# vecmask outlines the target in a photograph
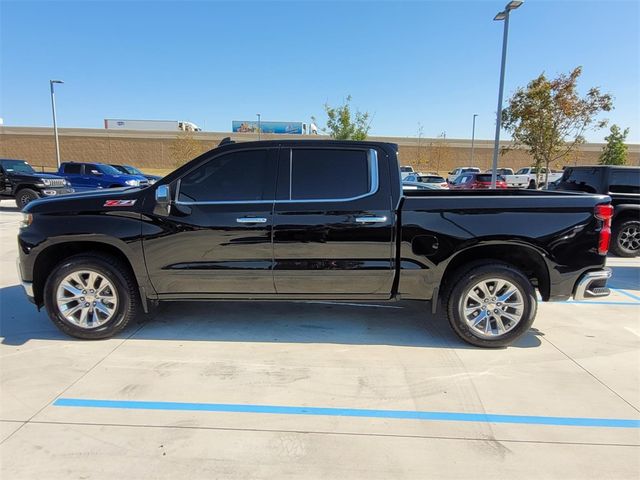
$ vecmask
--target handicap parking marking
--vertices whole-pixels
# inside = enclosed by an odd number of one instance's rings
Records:
[[[500,414],[422,411],[363,409],[357,409],[326,407],[280,406],[270,405],[231,404],[140,401],[67,398],[59,398],[53,402],[53,406],[68,407],[179,411],[271,414],[288,415],[330,416],[349,417],[399,419],[407,419],[429,421],[470,422],[516,424],[583,427],[620,428],[640,428],[640,419],[619,419],[572,417],[536,416]]]
[[[617,288],[610,288],[611,291],[622,294],[623,295],[638,301],[640,302],[640,296],[634,294],[623,289]]]

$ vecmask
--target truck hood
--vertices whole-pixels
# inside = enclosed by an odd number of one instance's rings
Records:
[[[65,178],[58,175],[45,173],[40,173],[36,172],[32,174],[20,173],[14,172],[10,172],[8,176],[12,179],[21,180],[32,181],[40,179],[63,179]]]
[[[112,188],[93,191],[42,198],[31,202],[22,211],[26,213],[50,213],[61,212],[68,213],[84,211],[103,211],[132,210],[139,206],[142,200],[142,192],[147,190],[146,188],[130,187],[122,187],[120,188]],[[121,206],[114,202],[122,201]],[[107,205],[107,201],[112,201],[111,205]]]

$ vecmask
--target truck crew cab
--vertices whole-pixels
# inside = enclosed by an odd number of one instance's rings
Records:
[[[32,201],[44,197],[56,196],[74,192],[69,183],[65,179],[60,176],[36,172],[25,160],[9,159],[0,159],[0,199],[15,199],[16,205],[20,210]]]
[[[264,300],[327,299],[357,301],[411,299],[430,300],[433,313],[442,301],[453,329],[465,342],[491,348],[510,344],[530,328],[537,310],[536,288],[544,301],[607,295],[606,281],[611,273],[605,266],[612,209],[607,196],[556,192],[520,191],[402,191],[396,144],[363,141],[287,140],[238,143],[226,141],[165,177],[153,186],[100,192],[37,202],[27,206],[19,236],[19,266],[24,288],[37,307],[45,306],[53,322],[63,331],[80,338],[104,338],[119,332],[142,310],[163,301],[241,299]]]

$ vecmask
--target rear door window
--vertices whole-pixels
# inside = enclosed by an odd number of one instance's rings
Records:
[[[370,190],[370,172],[368,154],[363,150],[313,149],[299,149],[293,148],[291,155],[291,177],[290,196],[291,200],[342,200],[354,198],[367,194]]]
[[[640,168],[636,169],[623,169],[620,168],[611,170],[609,184],[610,184],[609,191],[612,193],[623,193],[640,194]]]

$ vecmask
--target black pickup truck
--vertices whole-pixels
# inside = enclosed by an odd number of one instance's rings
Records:
[[[26,293],[38,307],[45,306],[53,322],[67,334],[86,339],[105,338],[121,330],[140,312],[161,301],[196,300],[282,300],[315,299],[383,301],[403,299],[430,300],[433,313],[442,301],[454,332],[471,344],[489,347],[508,345],[530,328],[537,306],[536,288],[544,301],[607,295],[606,282],[611,273],[605,266],[612,210],[608,196],[525,190],[450,191],[440,190],[402,192],[396,144],[318,140],[234,143],[227,141],[146,188],[127,188],[37,201],[26,206],[19,236],[19,270]]]
[[[0,159],[0,199],[14,199],[18,208],[22,209],[25,206],[30,202],[39,198],[66,194],[74,192],[69,182],[65,179],[59,176],[45,173],[37,173],[25,160],[9,159]]]
[[[592,166],[583,166],[567,167],[555,186],[555,190],[570,191],[578,191],[593,194],[602,194],[609,195],[613,206],[611,251],[616,255],[624,257],[634,257],[640,255],[640,167],[612,166]]]

